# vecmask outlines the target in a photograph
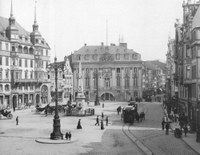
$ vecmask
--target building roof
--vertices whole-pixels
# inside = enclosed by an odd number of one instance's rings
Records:
[[[6,28],[9,26],[9,20],[10,19],[6,18],[0,16],[0,32],[5,32]],[[22,35],[29,36],[29,32],[24,29],[17,21],[15,24],[15,25],[19,31],[19,35]]]
[[[192,29],[197,28],[195,27],[200,27],[200,7],[198,7],[198,9],[193,19],[192,24]]]
[[[80,54],[103,54],[109,52],[107,53],[114,54],[118,53],[120,54],[131,53],[140,54],[136,52],[131,49],[127,49],[127,48],[122,46],[118,46],[111,44],[113,45],[108,46],[102,45],[91,46],[90,44],[90,46],[86,45],[84,46],[74,53],[75,55]]]
[[[164,72],[166,69],[166,64],[162,62],[161,62],[158,60],[152,60],[150,61],[144,61],[144,66],[145,66],[150,69],[153,70],[157,70],[159,68],[163,70]]]

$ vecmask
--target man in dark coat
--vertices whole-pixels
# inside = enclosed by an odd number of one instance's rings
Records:
[[[70,131],[68,134],[69,138],[70,141],[72,136],[71,132]]]
[[[106,116],[106,126],[108,126],[108,116]]]
[[[167,121],[165,128],[166,126],[166,135],[170,134],[169,133],[169,128],[170,126],[168,122]]]
[[[79,119],[77,127],[77,129],[82,129],[81,123],[81,119]]]
[[[97,116],[95,126],[98,125],[99,127],[99,116]]]
[[[68,140],[69,136],[69,133],[67,131],[65,135],[66,140]]]
[[[18,125],[19,121],[18,116],[16,118],[16,125]]]

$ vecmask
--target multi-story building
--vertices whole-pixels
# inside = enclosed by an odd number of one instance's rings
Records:
[[[65,55],[64,61],[56,62],[55,62],[49,65],[50,66],[55,66],[55,63],[56,63],[57,66],[61,66],[58,68],[57,81],[58,101],[66,103],[67,101],[72,99],[73,91],[73,75],[70,64],[69,60]],[[49,77],[51,81],[50,88],[51,97],[51,101],[54,101],[55,97],[55,70],[56,69],[52,68],[48,71],[49,73]]]
[[[163,63],[157,60],[153,61],[145,61],[143,62],[142,71],[142,79],[143,97],[144,99],[148,100],[154,95],[162,94],[162,93],[165,88],[165,70],[166,68],[165,63]]]
[[[171,109],[175,109],[177,103],[178,87],[177,88],[174,78],[175,80],[175,40],[170,38],[168,40],[168,50],[166,56],[166,100],[165,104],[167,104],[168,110],[169,112],[170,110]]]
[[[95,99],[97,93],[100,99],[100,100],[123,101],[129,101],[132,97],[133,101],[136,97],[142,97],[142,89],[141,80],[142,66],[141,55],[133,50],[127,48],[127,43],[120,43],[117,47],[114,43],[109,46],[105,45],[103,43],[99,46],[90,46],[86,45],[81,48],[73,53],[72,58],[72,65],[74,77],[74,97],[76,97],[77,91],[77,87],[79,67],[80,60],[82,65],[83,81],[83,86],[85,95],[87,100],[94,101]]]
[[[196,1],[192,2],[189,0],[187,2],[183,1],[183,24],[180,24],[178,20],[175,24],[175,76],[174,80],[178,87],[178,98],[177,103],[178,112],[183,114],[188,117],[188,119],[190,122],[192,131],[197,131],[197,140],[200,141],[200,116],[199,112],[200,82],[199,80],[200,76],[200,53],[199,49],[200,49],[199,43],[200,37],[200,1],[196,2]]]
[[[46,66],[50,61],[50,48],[38,30],[38,26],[36,18],[36,11],[33,27],[33,31],[30,33],[20,26],[16,21],[12,11],[12,4],[11,9],[9,20],[3,17],[0,17],[0,105],[6,107],[21,107],[25,105],[30,105],[48,102],[49,98],[49,84],[48,75],[46,71]]]

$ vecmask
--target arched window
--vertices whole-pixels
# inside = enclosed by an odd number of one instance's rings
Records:
[[[125,88],[128,89],[129,87],[129,78],[130,80],[129,76],[126,76],[125,79]]]
[[[9,85],[7,83],[5,86],[5,91],[9,91]]]
[[[24,50],[24,54],[28,54],[28,48],[26,46],[22,49]]]
[[[20,44],[18,47],[18,52],[21,53],[22,53],[22,46]]]
[[[32,47],[30,48],[29,49],[29,54],[34,54],[34,51]]]
[[[76,58],[76,60],[81,60],[81,56],[79,55],[77,55]]]

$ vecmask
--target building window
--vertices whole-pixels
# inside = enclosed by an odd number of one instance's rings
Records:
[[[196,79],[196,65],[195,65],[193,66],[192,67],[192,79]]]
[[[116,60],[120,60],[120,54],[116,54]]]
[[[9,79],[9,71],[7,70],[5,71],[6,79]]]
[[[34,71],[30,72],[30,78],[33,79],[33,72]]]
[[[134,67],[134,73],[137,73],[137,67]]]
[[[22,64],[22,59],[19,59],[19,65],[21,68]]]
[[[29,72],[25,71],[25,79],[29,78],[28,77],[28,73]]]
[[[6,57],[6,66],[9,66],[9,59],[10,58]]]
[[[28,54],[28,49],[25,45],[24,50],[24,54]]]
[[[0,65],[2,65],[2,56],[0,56]]]
[[[22,53],[22,46],[18,46],[18,52]]]
[[[29,49],[29,54],[34,54],[34,51],[32,47]]]
[[[129,87],[129,79],[130,79],[127,75],[125,78],[125,89],[128,89]]]
[[[30,90],[33,90],[33,85],[31,83],[30,88]]]
[[[138,82],[137,77],[134,77],[133,80],[133,86],[136,87],[138,86]]]
[[[186,79],[190,79],[190,66],[186,66]]]
[[[132,59],[136,60],[137,58],[137,54],[132,54]]]
[[[28,90],[28,84],[26,84],[24,88],[26,90]]]
[[[108,88],[110,87],[110,78],[105,78],[105,87]]]
[[[90,86],[90,78],[88,77],[86,77],[86,88],[89,88]]]
[[[28,67],[27,59],[25,59],[25,67]]]
[[[46,50],[46,56],[48,56],[48,50]]]
[[[89,55],[87,53],[85,56],[85,60],[89,60]]]
[[[30,60],[30,67],[33,68],[33,60]]]
[[[120,76],[117,76],[117,87],[121,87],[121,83],[120,80],[121,80]]]
[[[0,50],[2,50],[2,42],[0,42]]]
[[[3,86],[4,85],[0,84],[0,89],[1,93],[3,90]]]
[[[6,44],[6,50],[8,51],[9,50],[9,46],[7,42]]]
[[[2,71],[0,71],[0,80],[2,80]]]
[[[120,68],[117,68],[117,73],[120,73]]]
[[[9,85],[7,83],[5,86],[5,91],[9,91]]]
[[[15,47],[13,45],[12,47],[12,51],[14,52],[15,51]]]

